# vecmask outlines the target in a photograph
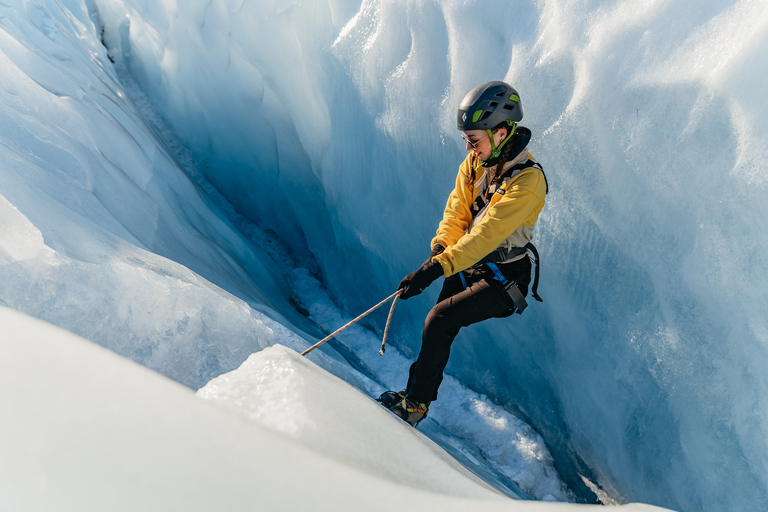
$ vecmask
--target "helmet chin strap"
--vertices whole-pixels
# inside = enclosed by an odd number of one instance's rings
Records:
[[[487,130],[490,141],[492,152],[490,158],[483,163],[483,165],[499,157],[504,146],[510,139],[514,133],[516,127],[516,123],[508,120],[507,122],[509,126],[507,135],[504,140],[500,143],[498,147],[495,146],[493,135],[492,131],[489,129]]]

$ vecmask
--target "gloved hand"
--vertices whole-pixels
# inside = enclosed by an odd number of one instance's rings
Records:
[[[439,243],[435,243],[433,246],[432,250],[427,260],[427,262],[431,261],[433,257],[437,255],[442,253],[445,249],[445,247]]]
[[[405,300],[419,294],[438,278],[443,275],[443,269],[441,265],[438,261],[433,261],[429,259],[418,269],[405,277],[398,286],[398,290],[402,290],[399,298]]]

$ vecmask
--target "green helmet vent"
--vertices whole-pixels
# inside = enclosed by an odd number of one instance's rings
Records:
[[[483,114],[483,110],[478,110],[474,113],[473,118],[473,122],[477,122],[481,115]]]

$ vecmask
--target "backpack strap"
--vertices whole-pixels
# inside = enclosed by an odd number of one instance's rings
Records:
[[[513,165],[508,169],[483,191],[479,193],[477,197],[470,207],[473,219],[488,205],[493,194],[496,193],[503,195],[506,191],[505,185],[525,169],[532,168],[538,169],[544,177],[546,188],[546,193],[548,193],[548,182],[542,166],[538,162],[528,159],[526,161]]]

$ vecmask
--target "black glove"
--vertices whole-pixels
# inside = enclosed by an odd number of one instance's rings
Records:
[[[437,261],[432,261],[430,257],[418,270],[406,276],[399,284],[398,290],[402,290],[399,298],[405,300],[419,294],[438,278],[443,275],[443,269],[441,264]]]
[[[445,249],[446,248],[441,245],[442,244],[436,243],[433,247],[429,257],[427,260],[427,262],[431,261],[432,258],[437,255],[442,253]]]

